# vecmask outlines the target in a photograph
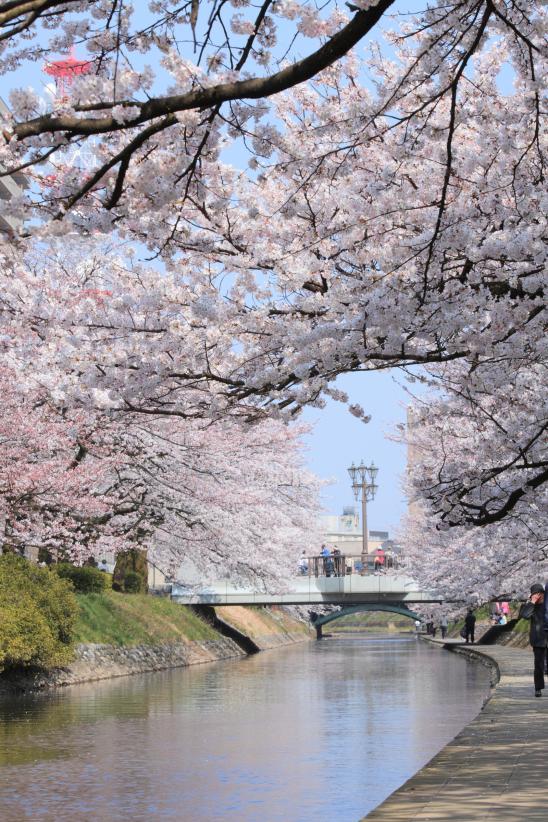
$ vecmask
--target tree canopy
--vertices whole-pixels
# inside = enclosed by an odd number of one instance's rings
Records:
[[[547,414],[541,388],[546,384],[546,130],[543,125],[545,11],[538,3],[495,0],[431,2],[423,10],[391,21],[393,30],[380,45],[391,2],[317,6],[292,0],[252,4],[153,3],[141,15],[117,0],[104,3],[0,3],[3,71],[76,45],[84,54],[72,80],[46,99],[29,89],[12,91],[0,155],[5,174],[19,170],[29,175],[29,189],[1,207],[22,221],[20,236],[4,258],[18,277],[6,283],[4,306],[18,371],[32,381],[18,329],[32,325],[34,364],[39,363],[42,387],[62,406],[113,420],[132,419],[132,447],[149,454],[152,442],[168,436],[173,466],[180,461],[181,435],[190,431],[204,453],[207,438],[235,436],[235,453],[240,453],[242,431],[255,448],[251,425],[266,425],[267,442],[307,405],[321,406],[328,396],[347,401],[332,383],[340,373],[396,368],[431,383],[429,406],[418,409],[409,436],[427,456],[413,466],[410,493],[419,498],[430,526],[444,532],[444,547],[468,545],[470,527],[516,548],[515,523],[529,534],[530,554],[542,568],[546,543],[542,516],[548,466],[546,443]],[[491,569],[513,568],[508,552],[485,551]],[[367,410],[350,403],[350,412],[367,421]],[[376,34],[364,56],[362,37]]]

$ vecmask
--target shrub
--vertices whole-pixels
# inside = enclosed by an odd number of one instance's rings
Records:
[[[127,593],[132,593],[134,594],[143,592],[143,583],[142,576],[138,573],[134,571],[128,571],[125,576],[124,581],[124,591]]]
[[[132,549],[118,553],[113,574],[113,581],[112,586],[115,591],[125,591],[125,580],[128,572],[133,572],[138,574],[141,579],[140,591],[146,593],[148,589],[148,571],[146,555],[145,551],[137,549]]]
[[[58,575],[63,579],[70,580],[78,593],[100,593],[106,588],[107,580],[105,573],[92,566],[84,566],[80,567],[67,563],[59,563],[55,568]]]
[[[0,672],[11,668],[30,667],[50,668],[68,663],[72,657],[72,638],[78,607],[76,599],[69,583],[47,568],[41,568],[18,556],[7,554],[0,557]]]

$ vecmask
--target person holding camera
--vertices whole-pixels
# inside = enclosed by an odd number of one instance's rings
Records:
[[[540,583],[534,583],[530,589],[530,597],[522,606],[519,613],[519,618],[530,619],[529,639],[534,655],[534,677],[535,697],[541,697],[545,684],[544,676],[546,661],[548,633],[545,629],[544,620],[544,586]]]

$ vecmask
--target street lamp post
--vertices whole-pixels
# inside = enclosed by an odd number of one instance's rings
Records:
[[[362,512],[362,565],[365,570],[367,564],[368,544],[367,507],[367,502],[373,500],[378,487],[375,483],[376,477],[379,469],[373,463],[369,466],[365,466],[363,460],[359,466],[352,465],[348,470],[351,479],[354,495],[357,501],[361,493]]]

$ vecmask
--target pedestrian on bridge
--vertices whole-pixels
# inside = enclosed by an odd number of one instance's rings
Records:
[[[334,570],[334,563],[332,555],[330,549],[326,544],[322,545],[321,556],[323,557],[324,571],[325,576],[329,577],[333,574]]]
[[[544,625],[544,586],[540,583],[534,583],[530,589],[530,597],[522,606],[519,613],[519,618],[530,619],[529,639],[534,655],[534,677],[535,697],[541,697],[545,684],[544,676],[546,661],[548,635]]]
[[[377,572],[381,571],[384,567],[385,561],[385,556],[383,548],[378,548],[375,555],[374,560],[374,571]]]
[[[337,577],[345,575],[344,563],[344,559],[341,554],[341,551],[336,544],[333,548],[334,575]]]

